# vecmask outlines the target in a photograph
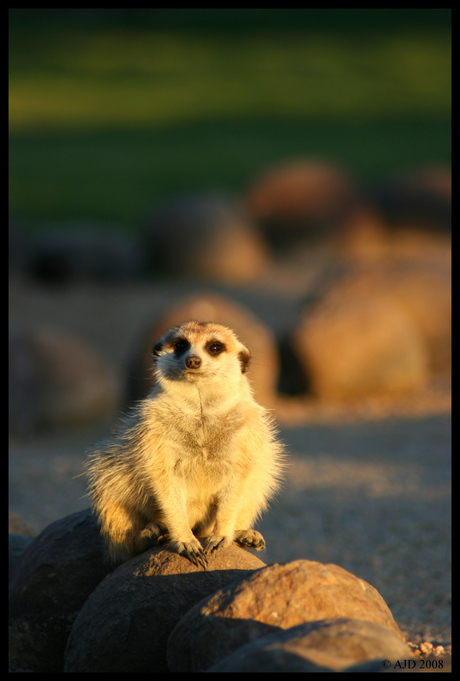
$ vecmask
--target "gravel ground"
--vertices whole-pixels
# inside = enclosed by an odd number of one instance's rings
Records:
[[[316,411],[305,424],[282,426],[280,434],[288,449],[290,464],[285,486],[260,526],[267,542],[267,552],[258,555],[268,564],[302,558],[335,563],[369,582],[381,593],[410,642],[428,641],[450,650],[451,636],[450,611],[451,576],[450,569],[451,541],[451,418],[445,391],[440,397],[411,403],[404,408],[336,413]],[[10,292],[10,324],[46,324],[85,338],[122,372],[127,351],[148,317],[164,304],[165,291],[148,285],[131,288],[110,288],[93,290],[83,287],[61,290],[33,289],[16,282]],[[9,507],[40,531],[50,522],[89,506],[84,481],[80,476],[83,456],[88,446],[107,434],[108,423],[82,430],[41,434],[27,438],[10,437]],[[254,290],[251,295],[244,293],[244,300],[272,329],[286,321],[295,309],[295,300]]]

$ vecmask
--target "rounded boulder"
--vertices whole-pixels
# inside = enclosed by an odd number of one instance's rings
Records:
[[[332,564],[322,564],[315,561],[297,560],[284,564],[273,564],[257,571],[237,584],[219,590],[207,599],[190,610],[177,625],[171,635],[168,644],[168,661],[171,672],[194,672],[207,670],[245,644],[256,639],[306,622],[343,617],[365,620],[379,624],[395,634],[403,642],[404,638],[385,602],[375,588],[342,568]]]
[[[96,519],[88,509],[68,516],[49,525],[31,542],[16,562],[9,590],[9,668],[13,671],[18,668],[41,672],[62,672],[64,651],[73,622],[86,599],[111,568],[105,563],[103,545]]]
[[[210,594],[250,575],[256,569],[265,565],[256,556],[236,546],[232,546],[221,550],[209,557],[207,570],[196,566],[187,559],[163,547],[157,547],[134,558],[119,567],[105,579],[87,600],[73,626],[66,649],[64,672],[167,672],[166,650],[168,636],[177,623],[189,609]]]

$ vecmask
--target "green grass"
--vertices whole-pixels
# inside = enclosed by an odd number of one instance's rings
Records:
[[[212,117],[239,117],[272,115],[334,118],[416,114],[422,107],[425,114],[445,112],[450,105],[450,52],[443,32],[410,34],[369,35],[354,39],[295,31],[274,33],[270,31],[236,37],[232,35],[200,36],[193,34],[157,31],[107,30],[94,33],[64,30],[37,36],[28,32],[12,38],[10,64],[10,128],[13,133],[33,129],[100,128],[110,126],[167,125]]]
[[[364,31],[321,31],[271,26],[260,30],[222,31],[112,26],[86,27],[45,22],[37,27],[12,23],[10,33],[10,210],[36,225],[47,220],[90,217],[136,225],[150,205],[170,194],[187,191],[214,189],[242,192],[252,177],[268,165],[288,158],[315,155],[339,161],[365,182],[419,164],[450,162],[450,35],[444,26]]]
[[[446,161],[449,153],[449,121],[441,117],[429,119],[403,119],[335,122],[332,126],[329,122],[270,119],[213,121],[157,129],[131,130],[13,136],[10,142],[10,208],[34,224],[42,221],[85,217],[118,222],[128,225],[138,224],[147,210],[164,197],[181,192],[215,190],[243,192],[255,175],[270,165],[286,159],[315,156],[339,162],[361,181],[367,183],[389,174],[423,164],[430,160]]]

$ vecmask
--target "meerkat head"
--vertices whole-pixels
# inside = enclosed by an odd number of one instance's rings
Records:
[[[229,380],[233,376],[244,374],[248,368],[250,360],[249,350],[239,341],[232,330],[224,326],[214,323],[190,321],[178,325],[170,329],[153,347],[153,356],[154,368],[157,378],[175,381],[183,380],[192,382],[196,381]]]

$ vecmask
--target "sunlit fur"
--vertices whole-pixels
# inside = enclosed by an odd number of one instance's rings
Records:
[[[265,547],[261,534],[251,529],[278,488],[283,467],[283,450],[275,435],[274,425],[269,413],[254,400],[246,374],[250,353],[229,328],[213,323],[187,322],[169,330],[154,347],[153,357],[156,382],[149,396],[140,402],[122,421],[112,439],[104,442],[91,452],[87,464],[89,487],[111,561],[126,560],[157,542],[160,537],[166,537],[173,549],[191,559],[235,542],[258,549]],[[206,538],[200,543],[196,537]]]

